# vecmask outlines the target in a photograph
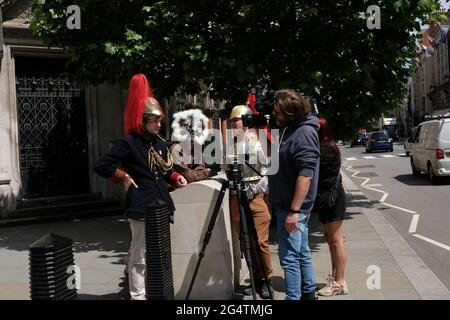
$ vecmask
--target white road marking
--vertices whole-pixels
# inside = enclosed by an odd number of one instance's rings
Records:
[[[374,159],[377,157],[369,156],[363,156],[364,159]]]
[[[365,180],[362,185],[368,182],[370,179],[362,177],[358,177],[357,174],[361,173],[360,172],[355,170],[351,170],[352,166],[347,165],[343,164],[348,167],[347,168],[346,170],[349,171],[354,172],[351,176],[356,178]]]
[[[352,172],[353,172],[352,177],[357,178],[364,180],[360,185],[361,187],[381,193],[384,193],[380,200],[382,204],[407,213],[414,214],[410,225],[409,232],[415,237],[428,242],[446,250],[450,251],[450,246],[448,246],[439,242],[416,233],[418,222],[420,216],[417,212],[410,210],[384,202],[390,193],[373,188],[381,186],[381,184],[366,184],[371,180],[368,178],[356,176],[361,172],[351,169],[353,167],[344,163],[342,164],[347,167],[346,170]],[[359,199],[350,201],[355,203],[362,202],[372,202],[367,199]],[[382,155],[382,157],[389,158],[396,157],[391,155]],[[348,159],[357,160],[354,158],[345,158]],[[353,195],[357,192],[352,192]]]
[[[357,158],[352,157],[350,158],[346,158],[344,159],[350,161],[357,160]]]
[[[385,205],[401,211],[408,212],[406,213],[416,214],[417,212],[410,210],[397,206],[384,202],[383,201],[383,205]]]
[[[372,187],[370,188],[375,187],[379,187],[383,185],[379,184],[366,184],[366,187]]]
[[[450,246],[445,245],[441,243],[431,239],[418,234],[413,234],[413,236],[428,242],[442,248],[447,250],[450,251]]]
[[[384,203],[384,202],[388,196],[389,194],[390,193],[385,193],[380,200],[380,202]]]
[[[394,155],[381,155],[381,157],[386,158],[393,158],[396,156]]]
[[[365,180],[361,185],[361,186],[365,186],[368,181],[369,183],[370,179],[368,178],[360,177],[358,178],[365,179]],[[355,174],[353,175],[356,175],[360,173],[359,171],[355,171]]]
[[[414,214],[412,219],[411,222],[409,230],[409,233],[416,233],[418,221],[420,216],[420,214]]]
[[[382,198],[378,201],[382,202],[381,200],[384,196],[386,194],[390,194],[378,189],[365,186],[362,186],[366,189],[381,193],[383,194]],[[385,197],[383,201],[386,199]]]
[[[390,194],[386,192],[385,191],[373,188],[372,185],[367,185],[365,184],[369,181],[364,182],[361,186],[362,186],[367,189],[378,192],[383,194],[382,199],[383,199],[383,200],[380,199],[381,203],[382,202],[386,199],[387,196],[385,197],[384,196],[387,194],[388,195]],[[383,197],[384,197],[384,199],[383,198]]]

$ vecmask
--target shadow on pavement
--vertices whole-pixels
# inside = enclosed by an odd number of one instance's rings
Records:
[[[111,252],[107,255],[99,255],[104,258],[110,258],[112,251],[113,257],[124,258],[128,250],[131,237],[129,226],[127,220],[122,217],[115,217],[107,217],[80,219],[76,219],[72,220],[20,226],[5,227],[0,229],[0,250],[4,249],[16,251],[28,251],[28,246],[40,238],[48,233],[54,233],[72,239],[74,242],[75,253],[85,253],[91,251],[100,251]]]
[[[285,281],[283,277],[279,276],[273,276],[271,280],[272,281],[272,285],[274,290],[280,292],[285,292]]]
[[[435,184],[431,183],[427,176],[424,174],[419,175],[421,176],[415,176],[411,174],[406,174],[404,175],[398,175],[393,178],[397,180],[399,180],[398,181],[407,185],[416,186],[425,186],[446,185],[450,185],[450,179],[448,178],[442,178],[439,182]]]
[[[320,251],[321,244],[326,243],[320,221],[317,213],[312,212],[310,217],[309,224],[309,244],[311,252],[316,252]],[[364,196],[346,195],[346,205],[347,209],[354,207],[374,207],[370,201],[364,202],[358,202],[357,204],[353,204],[349,201],[356,200],[368,199]],[[269,233],[269,245],[278,245],[277,232],[277,227],[276,216],[273,216],[271,222]],[[361,214],[361,212],[352,212],[351,210],[347,210],[346,216],[346,220],[353,219],[352,215]]]
[[[354,207],[371,208],[375,207],[374,206],[373,203],[377,202],[375,201],[371,201],[364,195],[352,195],[350,199],[349,198],[348,196],[347,201],[347,209]],[[350,214],[347,214],[347,219],[349,215]],[[349,210],[346,211],[349,212]],[[360,214],[359,211],[358,214]]]
[[[321,245],[326,243],[323,232],[322,226],[319,220],[319,214],[312,212],[309,223],[309,244],[311,252],[319,252],[321,248]],[[355,199],[355,197],[347,194],[346,199],[346,205],[347,211],[345,220],[348,220],[353,219],[353,215],[358,215],[362,212],[354,212],[351,210],[347,210],[357,205],[352,205],[350,201]],[[361,206],[365,203],[358,203],[357,206]],[[345,221],[344,222],[344,230],[345,228]],[[370,206],[372,204],[369,202]],[[345,237],[345,232],[344,235]]]
[[[121,277],[121,282],[119,285],[120,290],[119,292],[101,295],[89,294],[78,294],[78,299],[76,300],[130,300],[130,297],[128,287],[128,283],[125,277],[123,277],[122,279]]]

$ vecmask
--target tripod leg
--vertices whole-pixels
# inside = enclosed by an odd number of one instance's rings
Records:
[[[273,295],[270,284],[269,280],[267,277],[267,270],[264,262],[257,232],[254,221],[253,214],[251,210],[249,202],[245,191],[242,190],[240,199],[244,208],[244,212],[250,213],[246,215],[247,221],[248,234],[252,236],[253,240],[250,245],[254,245],[254,250],[257,254],[258,260],[262,267],[266,285],[268,289],[269,293],[270,299],[273,300]]]
[[[253,261],[251,253],[251,245],[252,240],[249,233],[248,224],[248,220],[247,218],[250,213],[251,216],[251,213],[245,193],[239,189],[237,192],[239,213],[240,215],[240,222],[241,226],[240,231],[241,234],[240,237],[244,247],[244,255],[246,258],[247,265],[249,270],[252,290],[253,298],[256,301],[256,292],[254,275],[253,270]]]
[[[199,258],[196,265],[193,276],[190,283],[186,297],[186,300],[188,300],[194,284],[200,265],[205,253],[205,251],[211,237],[212,233],[218,214],[220,210],[226,190],[229,186],[229,182],[225,180],[221,180],[222,185],[211,216],[207,231],[204,237],[202,248],[199,254]]]

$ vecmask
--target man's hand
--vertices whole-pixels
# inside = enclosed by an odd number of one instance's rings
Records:
[[[176,187],[179,188],[185,187],[187,184],[187,182],[185,178],[181,175],[179,175],[176,180],[175,183]]]
[[[298,225],[298,214],[292,214],[290,215],[288,214],[284,225],[286,229],[289,233],[295,232],[299,230]]]
[[[137,184],[134,181],[128,174],[126,174],[123,181],[125,190],[126,193],[132,184],[135,188],[138,188]]]

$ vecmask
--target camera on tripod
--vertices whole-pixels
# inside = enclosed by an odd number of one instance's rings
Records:
[[[235,184],[241,184],[242,182],[242,177],[243,165],[246,160],[248,160],[249,156],[248,154],[242,154],[243,158],[237,155],[228,155],[227,154],[225,164],[226,162],[225,170],[227,178],[233,186],[234,183]]]
[[[265,127],[267,124],[271,127],[275,127],[276,123],[275,119],[272,115],[258,114],[247,114],[242,116],[242,120],[244,128],[245,127],[251,128],[258,127]]]
[[[249,202],[246,193],[244,183],[242,176],[242,158],[238,155],[226,155],[226,161],[227,167],[226,171],[227,179],[220,179],[222,185],[212,213],[207,232],[205,234],[202,247],[200,251],[199,256],[186,296],[186,300],[188,300],[194,284],[197,275],[199,270],[200,264],[205,254],[206,248],[210,240],[215,223],[227,188],[228,190],[237,197],[238,208],[239,212],[240,233],[239,237],[241,244],[241,249],[246,261],[249,270],[253,299],[256,300],[256,292],[257,292],[253,270],[254,263],[259,263],[253,260],[251,250],[256,251],[258,261],[263,261],[262,254]],[[269,281],[266,277],[265,283],[268,288],[270,284]],[[269,291],[270,299],[273,299],[273,292]],[[267,274],[264,264],[262,264],[264,274]],[[249,155],[245,154],[244,159]]]
[[[242,116],[243,126],[251,128],[258,127],[264,127],[267,125],[272,128],[278,128],[275,118],[272,114],[274,106],[275,96],[276,91],[269,88],[268,86],[257,85],[249,89],[250,93],[256,97],[256,102],[254,107],[259,114],[247,114]],[[307,101],[311,107],[311,113],[316,116],[318,116],[319,112],[317,100],[313,96],[302,94],[301,94]]]
[[[249,89],[250,93],[255,96],[256,102],[254,106],[258,114],[247,114],[242,116],[243,126],[246,127],[252,128],[255,127],[265,127],[267,124],[271,127],[277,127],[276,122],[274,117],[272,114],[274,105],[275,91],[268,88],[268,86],[257,85]]]

